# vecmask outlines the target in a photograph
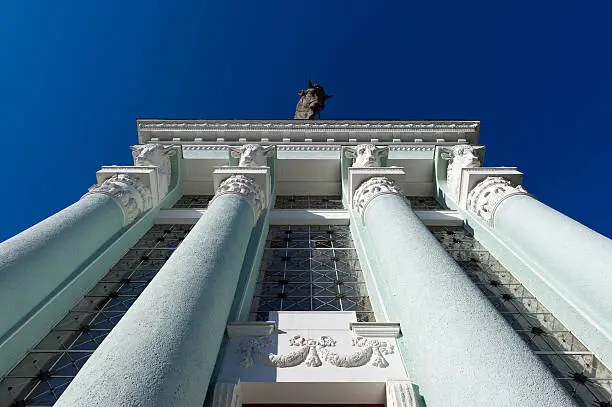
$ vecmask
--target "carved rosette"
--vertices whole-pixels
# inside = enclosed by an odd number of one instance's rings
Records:
[[[124,215],[124,225],[129,225],[140,215],[152,208],[152,195],[150,189],[144,186],[140,181],[133,178],[126,174],[117,174],[105,180],[102,184],[93,185],[83,197],[94,194],[102,194],[110,196],[119,204],[123,211]]]
[[[488,177],[477,184],[469,193],[467,204],[468,210],[477,215],[487,222],[492,226],[494,225],[494,217],[496,209],[503,200],[515,195],[529,195],[522,186],[513,186],[509,180],[501,177]]]
[[[213,200],[222,195],[231,194],[241,195],[247,199],[253,208],[255,219],[258,219],[260,215],[266,206],[266,199],[265,194],[260,185],[257,184],[252,178],[239,174],[237,175],[233,175],[222,182],[217,189]]]
[[[368,204],[375,198],[381,195],[390,194],[403,196],[401,189],[397,186],[393,180],[385,177],[372,177],[362,183],[356,190],[353,196],[352,207],[363,217]]]

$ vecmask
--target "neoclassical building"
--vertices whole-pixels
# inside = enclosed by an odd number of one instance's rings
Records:
[[[152,406],[221,407],[299,404],[414,407],[479,406],[582,406],[611,407],[612,385],[612,241],[543,204],[521,186],[523,175],[516,167],[484,167],[484,147],[479,145],[479,121],[138,120],[138,144],[133,146],[134,166],[104,166],[96,175],[96,184],[77,202],[0,245],[0,406]]]

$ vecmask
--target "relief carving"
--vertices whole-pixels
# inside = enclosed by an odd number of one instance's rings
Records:
[[[242,356],[241,367],[246,368],[252,367],[256,359],[260,360],[263,364],[279,368],[285,368],[298,366],[302,364],[309,367],[320,367],[325,362],[336,367],[349,368],[364,366],[369,363],[374,367],[385,368],[390,365],[383,355],[394,354],[394,346],[384,341],[359,337],[352,339],[352,346],[360,349],[355,352],[347,354],[340,354],[331,350],[336,346],[336,340],[328,336],[322,336],[319,340],[306,338],[300,335],[295,335],[289,339],[290,346],[298,348],[294,351],[286,354],[277,354],[269,353],[265,356],[265,350],[271,346],[271,341],[268,337],[253,338],[242,341],[237,346],[237,351]]]

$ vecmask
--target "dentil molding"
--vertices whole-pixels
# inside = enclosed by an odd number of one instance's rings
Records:
[[[496,209],[503,200],[515,195],[529,195],[521,185],[513,186],[510,180],[500,177],[488,177],[477,184],[469,193],[467,204],[468,210],[477,215],[484,220],[490,224],[488,225],[494,226],[494,217]]]
[[[229,194],[235,194],[240,195],[246,198],[253,208],[255,219],[258,219],[263,210],[266,208],[266,196],[260,185],[256,183],[253,179],[244,175],[233,175],[221,182],[216,191],[215,195],[209,205],[219,196]]]
[[[379,196],[388,194],[404,196],[401,190],[394,181],[386,177],[372,177],[361,183],[354,193],[352,201],[352,206],[361,216],[363,218],[365,210],[370,202],[375,198]]]
[[[152,195],[150,189],[142,185],[142,183],[126,174],[117,174],[105,180],[102,184],[93,185],[83,197],[95,194],[102,194],[107,195],[114,199],[121,207],[124,215],[124,225],[129,225],[140,215],[152,208]]]

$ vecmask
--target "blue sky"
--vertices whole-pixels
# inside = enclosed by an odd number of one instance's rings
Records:
[[[0,241],[5,239],[78,200],[95,181],[95,172],[102,165],[131,164],[130,144],[137,144],[135,118],[292,118],[298,91],[308,78],[322,83],[334,96],[321,117],[331,119],[473,119],[482,120],[481,142],[487,146],[485,165],[518,166],[525,174],[524,186],[540,200],[608,236],[612,236],[612,218],[608,214],[610,188],[612,61],[611,2],[487,2],[253,1],[115,1],[93,2],[59,0],[34,2],[3,1],[0,7],[0,109],[5,173],[0,218]]]

